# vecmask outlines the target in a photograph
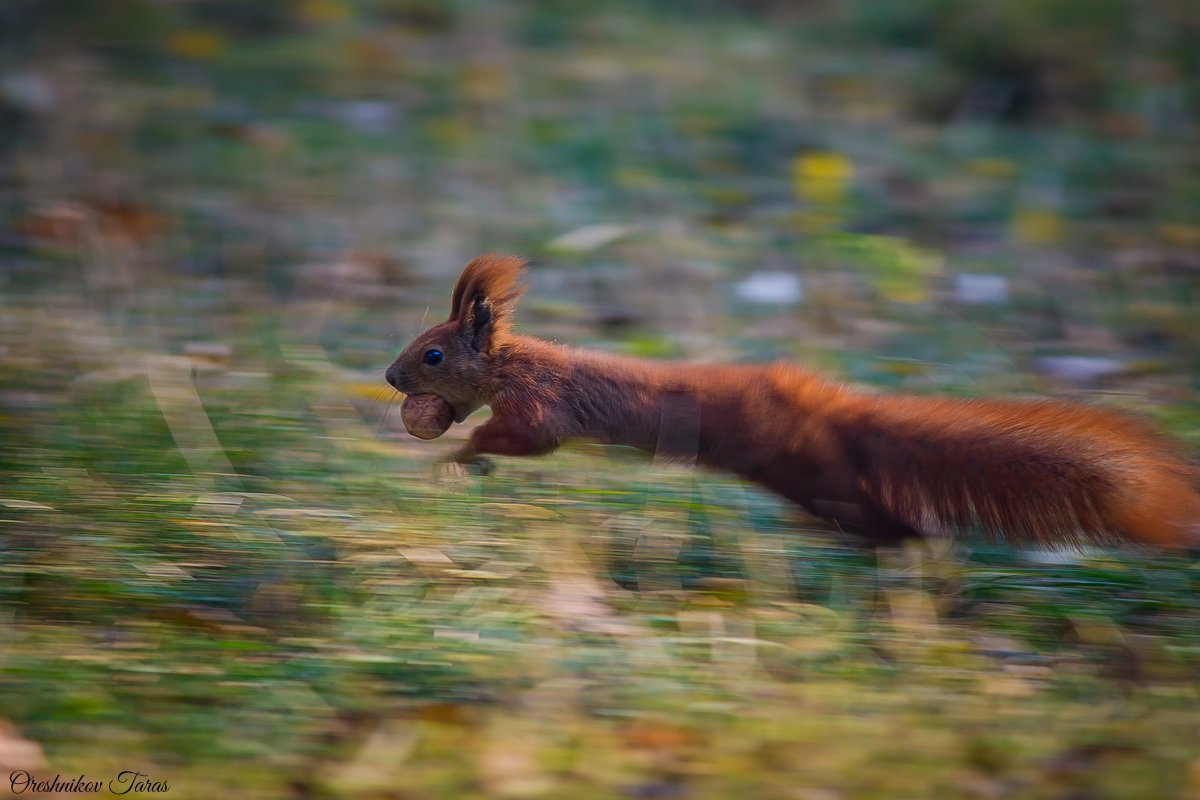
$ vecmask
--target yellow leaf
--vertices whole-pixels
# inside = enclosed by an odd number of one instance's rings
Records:
[[[792,164],[792,175],[794,191],[800,200],[820,205],[832,205],[842,201],[853,177],[853,165],[846,157],[836,152],[815,151],[799,155]]]
[[[1022,207],[1017,210],[1011,225],[1012,234],[1017,240],[1028,244],[1039,245],[1051,244],[1061,239],[1064,225],[1062,217],[1053,209],[1029,207]]]
[[[1019,171],[1016,163],[1008,159],[996,158],[977,158],[968,163],[967,168],[969,172],[982,177],[997,179],[1013,178]]]
[[[210,59],[219,53],[223,46],[223,41],[219,36],[211,32],[199,30],[192,30],[179,32],[167,38],[167,48],[174,55],[201,60]]]
[[[1171,245],[1185,248],[1200,249],[1200,225],[1190,224],[1164,224],[1159,226],[1158,231],[1164,241]]]
[[[302,19],[310,24],[329,24],[345,21],[350,15],[350,9],[347,4],[333,0],[303,0],[299,12]]]

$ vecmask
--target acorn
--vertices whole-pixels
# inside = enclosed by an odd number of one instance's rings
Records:
[[[416,437],[427,440],[439,437],[450,427],[454,418],[453,407],[437,394],[417,394],[408,396],[404,401],[401,408],[402,420],[408,432]]]

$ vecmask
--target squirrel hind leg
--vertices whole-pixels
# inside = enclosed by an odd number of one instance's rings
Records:
[[[869,500],[862,500],[857,503],[842,503],[815,501],[804,505],[810,512],[830,522],[840,530],[855,536],[871,547],[898,547],[912,541],[920,541],[925,538],[924,534],[881,506]]]

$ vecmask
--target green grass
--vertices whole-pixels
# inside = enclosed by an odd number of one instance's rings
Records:
[[[146,386],[129,381],[102,404],[86,393],[43,420],[71,449],[34,430],[42,451],[6,486],[2,594],[8,613],[0,690],[7,716],[47,749],[57,770],[93,774],[127,763],[167,777],[182,797],[221,791],[283,797],[297,783],[332,796],[383,796],[397,787],[420,796],[491,796],[532,783],[552,795],[605,796],[677,783],[706,798],[738,791],[779,797],[795,786],[865,797],[925,792],[967,797],[993,783],[1024,796],[1054,796],[1060,785],[1105,787],[1106,797],[1160,796],[1181,781],[1194,754],[1200,574],[1187,559],[1098,555],[1070,565],[1031,565],[1006,547],[878,569],[871,556],[823,533],[795,532],[799,520],[776,502],[716,477],[663,469],[587,447],[537,462],[504,461],[498,477],[435,484],[429,463],[446,445],[379,441],[356,415],[321,405],[330,387],[316,374],[248,391],[214,383],[198,394],[239,476],[189,473]]]

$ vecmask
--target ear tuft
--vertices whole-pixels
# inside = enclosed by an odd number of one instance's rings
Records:
[[[507,325],[507,320],[517,300],[526,290],[519,282],[525,268],[526,260],[515,256],[489,253],[478,256],[466,266],[454,289],[449,320],[464,325],[471,321],[475,325],[485,321],[478,319],[477,309],[487,308],[488,318],[486,322],[492,334]]]

